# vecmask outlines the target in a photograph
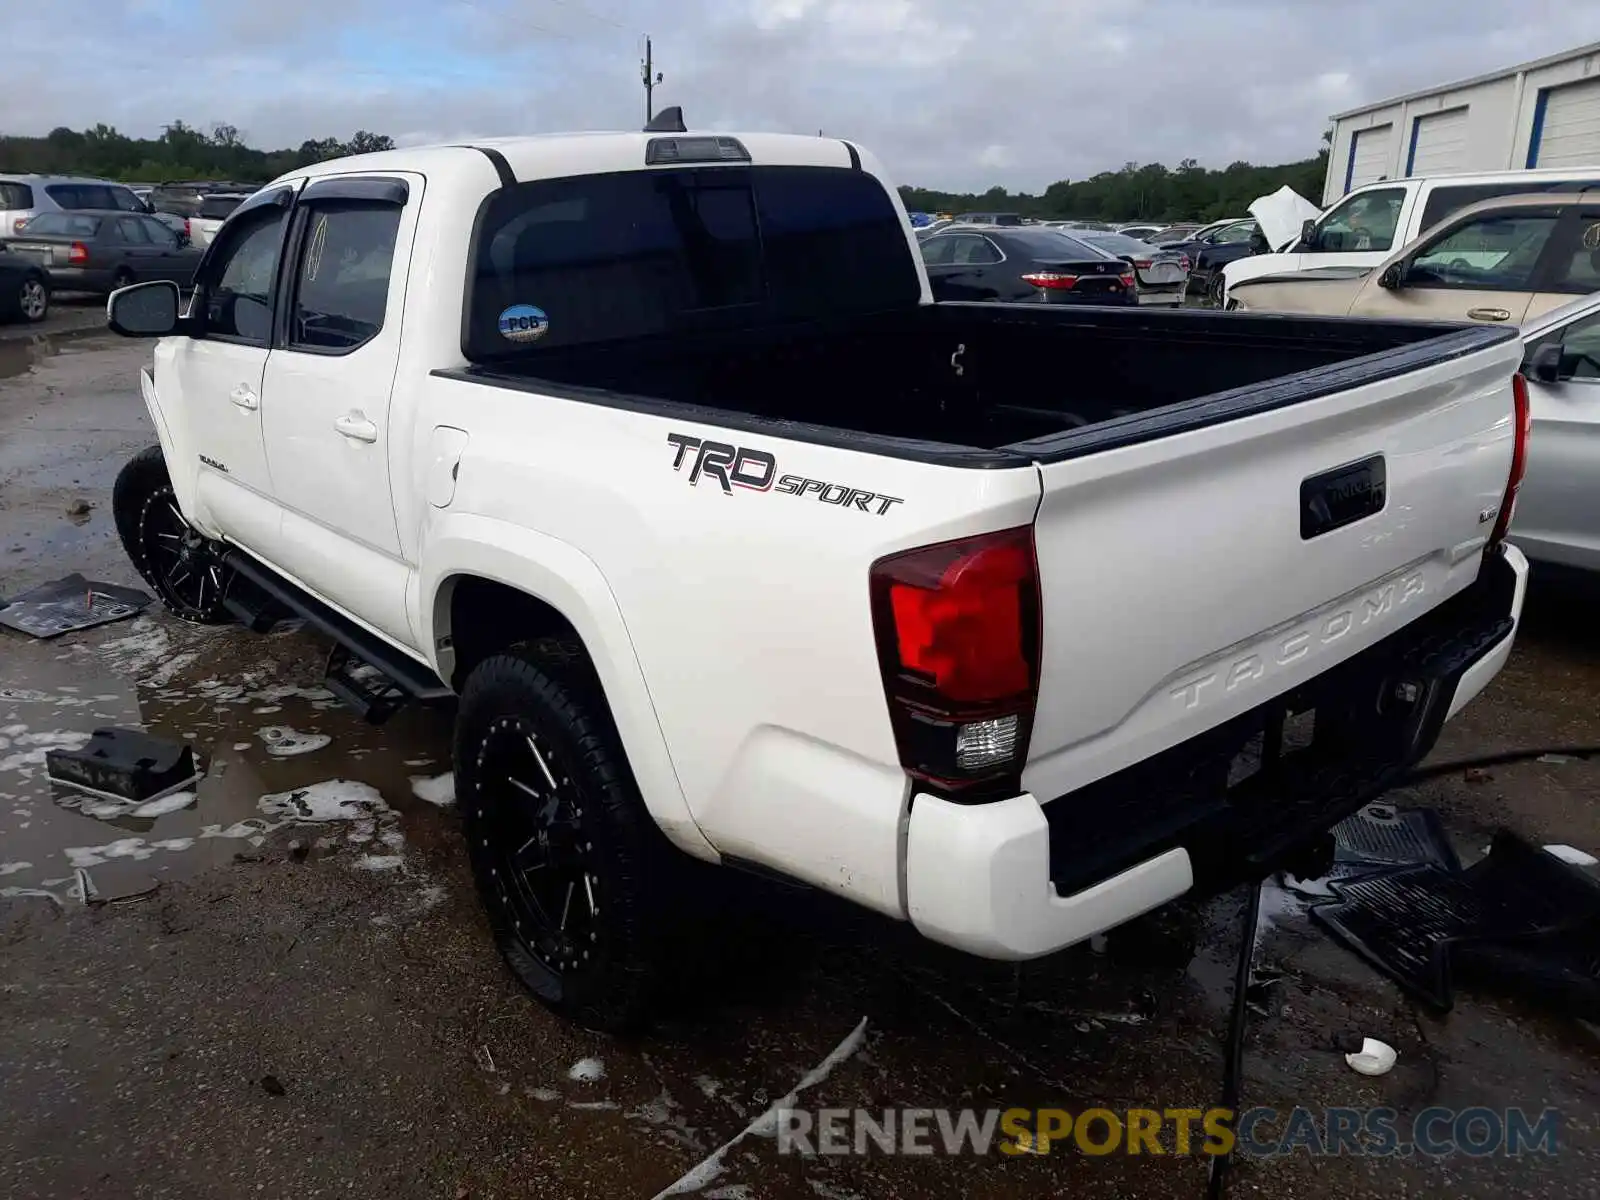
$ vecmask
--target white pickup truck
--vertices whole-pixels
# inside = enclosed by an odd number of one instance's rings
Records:
[[[455,780],[475,872],[506,960],[543,1001],[594,1026],[619,1026],[641,1015],[665,956],[679,854],[784,876],[834,892],[979,956],[1021,960],[1057,951],[1178,897],[1290,864],[1430,749],[1440,729],[1507,661],[1526,588],[1527,560],[1503,540],[1525,455],[1527,420],[1515,331],[1450,325],[1020,304],[934,304],[905,212],[876,160],[853,144],[815,136],[692,134],[656,129],[410,149],[316,164],[272,182],[232,213],[205,258],[186,314],[171,284],[130,286],[107,303],[115,332],[161,339],[141,385],[159,440],[119,476],[113,506],[129,555],[179,617],[263,625],[284,609],[306,616],[349,652],[329,669],[339,691],[381,717],[387,698],[458,698]]]

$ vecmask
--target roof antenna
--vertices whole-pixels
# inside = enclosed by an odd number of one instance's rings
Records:
[[[683,133],[688,131],[684,121],[681,106],[669,106],[662,110],[649,120],[643,131],[647,133]]]

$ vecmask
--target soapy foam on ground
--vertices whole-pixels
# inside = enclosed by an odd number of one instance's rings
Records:
[[[454,776],[452,772],[432,777],[422,776],[411,776],[410,781],[413,794],[419,799],[440,807],[448,807],[453,805],[455,801]]]

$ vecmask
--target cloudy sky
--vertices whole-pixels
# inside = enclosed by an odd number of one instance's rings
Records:
[[[29,134],[105,121],[130,134],[153,135],[174,117],[202,127],[231,122],[256,146],[275,147],[365,127],[405,143],[566,129],[639,127],[645,107],[638,62],[648,30],[665,80],[657,104],[682,104],[691,126],[825,132],[854,138],[876,150],[899,181],[953,189],[1040,187],[1135,161],[1279,162],[1314,153],[1329,114],[1368,101],[1501,67],[1600,38],[1600,11],[1592,0],[918,0],[482,0],[273,0],[228,4],[205,0],[17,0],[0,4],[0,45],[8,46],[0,131]]]

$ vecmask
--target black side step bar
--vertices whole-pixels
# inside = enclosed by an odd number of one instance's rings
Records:
[[[323,602],[287,580],[238,548],[230,547],[223,556],[224,564],[280,605],[299,615],[358,658],[381,672],[410,700],[425,702],[443,701],[454,694],[429,667],[405,654],[351,621]]]

